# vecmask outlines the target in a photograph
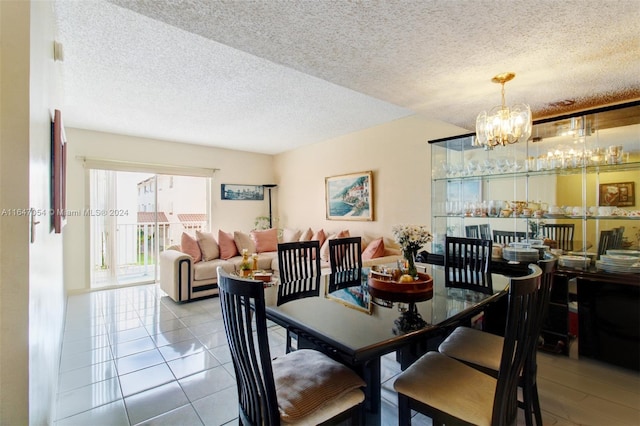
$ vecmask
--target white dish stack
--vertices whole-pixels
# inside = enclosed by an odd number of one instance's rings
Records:
[[[640,258],[633,256],[613,254],[609,255],[601,255],[600,260],[596,262],[596,267],[606,272],[617,273],[640,273]]]
[[[527,248],[509,247],[505,247],[503,250],[503,258],[508,261],[527,262],[536,262],[540,258],[538,249]]]
[[[587,257],[581,256],[567,255],[563,255],[558,257],[558,265],[563,267],[577,269],[588,269],[591,260]]]

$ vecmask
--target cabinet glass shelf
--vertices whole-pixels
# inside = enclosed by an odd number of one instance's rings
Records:
[[[524,177],[530,177],[550,175],[570,175],[581,174],[585,171],[587,174],[594,173],[620,172],[631,171],[640,169],[640,161],[632,161],[619,164],[602,165],[572,168],[559,168],[534,171],[522,171],[486,174],[475,174],[463,176],[433,176],[433,182],[443,181],[447,181],[451,182],[473,180],[487,180]]]

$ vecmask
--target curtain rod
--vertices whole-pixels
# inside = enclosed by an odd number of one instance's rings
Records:
[[[129,161],[87,157],[83,156],[77,156],[76,159],[83,162],[84,168],[103,169],[109,170],[128,171],[151,172],[161,174],[174,174],[194,176],[211,177],[221,169],[217,168],[207,168],[151,163]]]

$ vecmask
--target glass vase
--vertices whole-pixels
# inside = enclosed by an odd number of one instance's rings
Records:
[[[417,277],[417,269],[415,265],[415,262],[416,250],[404,250],[403,253],[404,256],[407,261],[407,274],[413,277]]]

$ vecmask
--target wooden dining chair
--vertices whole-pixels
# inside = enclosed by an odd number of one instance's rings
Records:
[[[498,375],[504,342],[504,337],[468,327],[457,327],[439,346],[438,351],[448,356],[456,359],[494,377]],[[532,417],[535,416],[537,426],[543,425],[537,387],[537,352],[535,348],[528,355],[524,365],[522,376],[519,384],[523,390],[523,399],[519,406],[524,410],[526,426],[533,425]],[[535,337],[539,338],[543,323],[547,313],[549,301],[557,259],[554,255],[537,262],[542,271],[541,281],[537,299]]]
[[[425,354],[398,376],[393,385],[398,394],[399,425],[411,425],[411,408],[432,418],[433,425],[442,424],[505,425],[515,423],[517,412],[517,389],[521,371],[531,351],[535,350],[537,340],[535,334],[537,323],[535,314],[537,307],[542,271],[537,265],[533,264],[529,266],[529,276],[510,278],[508,298],[507,320],[500,359],[499,375],[495,378],[442,353],[433,351]]]
[[[616,248],[617,242],[616,230],[613,229],[609,230],[601,230],[600,234],[598,246],[598,260],[601,255],[605,255],[607,252],[607,250]]]
[[[329,260],[332,274],[341,271],[359,269],[362,267],[362,242],[361,237],[348,237],[344,238],[329,239]]]
[[[519,231],[511,231],[493,230],[493,242],[502,244],[506,246],[513,242],[519,242],[527,238],[527,233]]]
[[[278,250],[279,276],[281,283],[302,279],[317,275],[320,275],[320,247],[318,239],[310,241],[279,243],[277,248]]]
[[[362,423],[362,403],[364,396],[362,388],[366,384],[355,372],[320,352],[307,349],[296,351],[276,358],[272,361],[268,339],[264,289],[264,282],[231,276],[218,266],[219,295],[224,326],[235,372],[238,396],[239,423],[243,425],[278,425],[282,423],[317,424],[330,420],[349,420],[351,424]]]
[[[278,259],[280,284],[278,288],[278,304],[282,304],[302,297],[319,296],[320,278],[320,245],[318,240],[312,240],[310,241],[278,243]],[[288,353],[295,350],[293,343],[297,338],[296,332],[289,329],[286,330],[286,352]]]
[[[488,224],[481,224],[477,227],[479,227],[480,238],[483,239],[492,239],[491,234],[490,225]]]
[[[542,235],[547,238],[556,242],[557,248],[566,251],[573,251],[574,224],[545,224],[542,228]]]
[[[479,226],[477,225],[466,225],[465,228],[465,236],[468,238],[480,238]]]
[[[488,294],[493,294],[491,270],[492,241],[473,238],[451,237],[447,236],[445,239],[445,258],[444,262],[445,270],[445,286],[473,290]]]
[[[615,246],[610,248],[617,249],[621,249],[622,247],[624,231],[625,227],[623,226],[619,226],[621,227],[613,228],[614,232],[614,241],[613,246]]]

